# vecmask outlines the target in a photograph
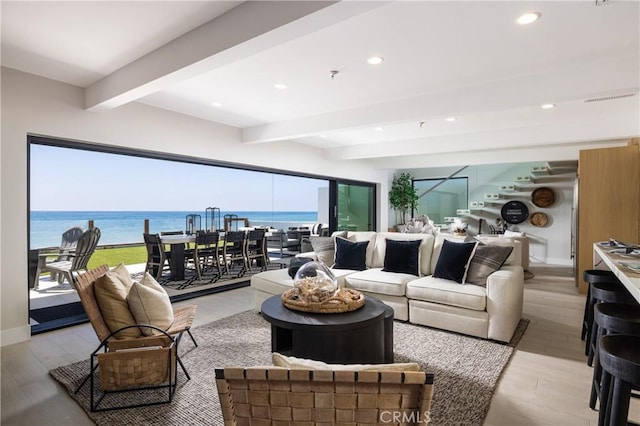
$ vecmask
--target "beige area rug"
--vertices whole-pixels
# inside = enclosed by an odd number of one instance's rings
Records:
[[[214,369],[232,366],[246,366],[271,365],[270,342],[270,325],[259,315],[249,310],[194,329],[193,333],[200,346],[195,349],[187,336],[183,339],[180,350],[184,362],[193,379],[187,381],[179,369],[178,387],[173,403],[141,408],[89,413],[90,417],[99,425],[223,425],[214,376]],[[512,340],[508,345],[400,322],[394,322],[394,349],[396,362],[418,362],[426,372],[435,373],[435,391],[431,414],[432,425],[481,425],[489,408],[491,398],[501,374],[511,358],[514,348],[526,330],[529,320],[522,320]],[[77,395],[72,392],[89,371],[89,361],[83,361],[49,371],[51,375],[68,389],[72,397],[88,412],[89,403],[89,386],[85,385]]]

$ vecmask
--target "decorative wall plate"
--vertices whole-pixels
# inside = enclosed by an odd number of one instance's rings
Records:
[[[533,191],[531,199],[533,204],[538,207],[543,208],[552,206],[555,202],[555,194],[552,188],[546,187],[540,187]]]
[[[548,223],[548,216],[544,213],[540,212],[536,212],[531,215],[530,222],[533,225],[537,227],[543,227],[547,225]]]
[[[529,216],[529,212],[527,206],[523,202],[519,201],[509,201],[502,206],[501,211],[501,216],[507,223],[512,224],[518,224],[524,222]]]

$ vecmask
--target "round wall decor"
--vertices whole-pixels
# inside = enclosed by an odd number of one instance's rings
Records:
[[[552,188],[546,187],[540,187],[533,191],[531,199],[533,204],[538,207],[543,208],[549,207],[554,204],[555,200],[555,194]]]
[[[531,215],[530,222],[533,226],[540,227],[545,227],[548,223],[548,216],[544,213],[540,212],[536,212]]]
[[[509,201],[502,206],[501,211],[501,216],[507,223],[514,224],[518,224],[523,222],[529,217],[529,212],[527,206],[523,203],[519,201]]]

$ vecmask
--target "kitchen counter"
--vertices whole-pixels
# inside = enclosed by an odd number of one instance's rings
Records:
[[[632,271],[624,266],[619,264],[620,261],[625,261],[640,262],[640,257],[626,257],[622,255],[608,252],[616,247],[603,247],[596,243],[593,245],[594,251],[594,267],[597,269],[608,269],[614,272],[614,273],[635,299],[640,303],[640,273],[636,273]]]

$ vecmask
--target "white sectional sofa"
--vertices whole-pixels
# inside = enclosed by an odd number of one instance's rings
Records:
[[[487,240],[485,244],[510,245],[513,250],[503,266],[487,278],[486,287],[470,284],[464,284],[431,276],[436,266],[445,239],[456,242],[462,242],[462,238],[444,234],[437,235],[382,232],[348,232],[348,238],[353,241],[368,241],[365,270],[332,269],[340,284],[377,298],[393,308],[395,319],[505,342],[510,340],[522,314],[524,277],[521,262],[521,249],[519,241],[504,238]],[[419,247],[419,275],[383,271],[387,240],[421,240]],[[293,280],[289,277],[287,269],[262,272],[251,277],[251,286],[255,291],[255,310],[259,312],[262,302],[273,295],[280,294],[293,287]],[[303,257],[315,257],[315,253],[302,253]]]

